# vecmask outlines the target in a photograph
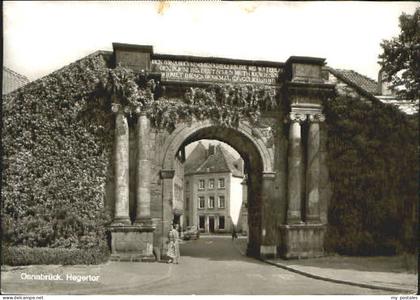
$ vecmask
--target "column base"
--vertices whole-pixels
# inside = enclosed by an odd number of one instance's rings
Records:
[[[263,258],[267,259],[272,258],[276,258],[277,256],[277,246],[275,245],[261,245],[260,248],[260,257]]]
[[[301,212],[296,210],[288,210],[287,215],[287,224],[303,224],[302,218],[301,216]]]
[[[315,224],[319,224],[321,223],[320,216],[318,215],[307,215],[305,222],[306,221],[305,223]]]
[[[297,217],[288,217],[287,220],[287,224],[304,224],[304,223],[300,217],[299,218]]]
[[[129,217],[115,217],[111,225],[113,227],[124,226],[131,225],[131,221]]]
[[[150,218],[138,218],[140,219],[136,219],[133,225],[135,225],[141,228],[143,232],[144,231],[154,231],[156,227],[153,223],[152,219]]]
[[[295,258],[309,258],[320,257],[324,255],[324,238],[326,229],[326,225],[317,223],[319,224],[293,224],[281,225],[279,226],[280,238],[280,244],[279,253],[282,258],[290,259]]]
[[[109,227],[111,234],[111,260],[124,261],[155,261],[155,257],[153,254],[153,230],[144,230],[140,226],[130,225],[125,226],[111,226]]]

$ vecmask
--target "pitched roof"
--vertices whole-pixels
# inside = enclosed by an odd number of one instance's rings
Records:
[[[383,103],[395,106],[401,111],[407,114],[413,114],[418,112],[418,102],[414,102],[409,101],[399,100],[394,96],[383,96],[379,93],[378,88],[378,82],[353,70],[335,69],[328,67],[326,69],[339,79],[341,80],[357,91],[362,95],[374,101],[379,101]]]
[[[185,167],[185,174],[201,173],[232,173],[233,176],[239,177],[243,177],[243,173],[242,168],[243,163],[241,163],[221,145],[217,145],[215,148],[214,153],[208,155],[205,160],[200,163],[195,169],[191,166],[196,166],[199,161],[191,162],[193,157],[190,156],[195,152],[198,147],[200,147],[198,151],[202,151],[201,148],[205,146],[199,143],[187,159]]]
[[[349,83],[356,85],[360,88],[371,94],[375,95],[378,94],[378,88],[377,90],[378,85],[377,81],[374,80],[357,72],[353,70],[335,69],[335,71],[339,74],[335,74],[337,75],[343,80]]]
[[[377,82],[373,80],[352,70],[334,69],[330,67],[325,68],[332,74],[362,95],[373,101],[380,101],[375,97],[374,93],[377,91],[375,86],[375,92],[372,94],[373,89],[373,85],[371,83],[363,85],[362,82],[372,81],[376,83]]]
[[[184,173],[186,174],[195,172],[198,167],[207,159],[207,150],[204,145],[200,142],[197,145],[189,155],[185,162],[184,167]]]
[[[2,90],[2,94],[4,95],[9,93],[29,83],[29,79],[25,76],[18,73],[4,66],[3,67],[3,75]]]

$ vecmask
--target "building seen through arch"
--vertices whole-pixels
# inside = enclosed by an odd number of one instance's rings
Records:
[[[224,233],[231,232],[235,227],[235,230],[240,230],[238,222],[242,204],[243,197],[244,165],[242,158],[236,157],[222,144],[211,144],[207,147],[200,141],[195,145],[190,145],[194,148],[186,158],[184,165],[184,212],[183,223],[184,227],[194,225],[202,232],[209,233]]]

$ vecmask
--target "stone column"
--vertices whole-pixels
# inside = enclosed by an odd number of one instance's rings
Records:
[[[122,106],[118,104],[113,104],[112,111],[116,114],[115,123],[115,154],[114,158],[115,176],[115,209],[113,225],[129,225],[131,224],[129,216],[129,129],[126,116]]]
[[[267,258],[275,258],[277,254],[277,233],[276,222],[277,210],[274,198],[275,192],[275,183],[276,173],[272,172],[263,172],[262,177],[262,196],[261,223],[261,235],[260,256]]]
[[[150,146],[149,148],[150,139],[149,135],[150,131],[150,121],[144,112],[137,111],[138,115],[137,128],[137,171],[136,194],[137,201],[136,214],[136,219],[135,223],[146,226],[152,226],[150,204],[151,206],[151,191],[150,187],[151,177],[151,163],[149,156]]]
[[[173,209],[174,189],[174,185],[173,181],[175,174],[175,170],[161,170],[160,174],[162,181],[162,187],[163,191],[162,200],[162,219],[160,232],[160,236],[159,236],[161,248],[162,253],[166,253],[167,247],[167,242],[166,244],[168,234],[173,218]]]
[[[301,211],[302,191],[302,158],[301,129],[300,123],[306,119],[306,115],[294,112],[290,112],[289,117],[290,122],[289,135],[288,158],[288,195],[287,224],[293,224],[302,223]]]
[[[306,184],[306,222],[311,223],[320,223],[319,193],[320,160],[320,136],[319,123],[324,121],[325,119],[324,115],[320,114],[311,114],[309,117],[309,127],[307,145],[307,161]]]

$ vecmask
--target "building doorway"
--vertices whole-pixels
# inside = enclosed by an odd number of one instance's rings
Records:
[[[209,219],[209,231],[210,233],[214,233],[215,231],[215,221],[213,216],[210,216]]]

